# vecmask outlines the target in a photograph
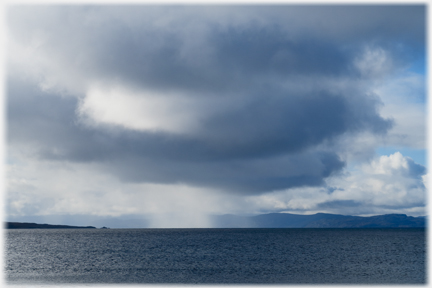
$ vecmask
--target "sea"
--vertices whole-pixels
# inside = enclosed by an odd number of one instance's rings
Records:
[[[421,228],[389,229],[266,229],[14,229],[6,230],[4,242],[5,248],[4,262],[5,282],[10,285],[89,284],[257,284],[263,285],[282,284],[426,284],[426,230]]]

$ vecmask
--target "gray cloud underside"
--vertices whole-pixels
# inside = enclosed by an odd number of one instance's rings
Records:
[[[199,135],[181,136],[165,133],[138,132],[112,129],[93,130],[80,126],[75,120],[76,100],[41,93],[34,87],[27,87],[21,83],[9,83],[9,90],[12,96],[9,102],[9,137],[12,141],[25,142],[39,148],[39,156],[47,159],[86,162],[97,162],[106,165],[105,169],[129,181],[143,181],[161,183],[189,183],[197,185],[218,187],[253,193],[305,185],[321,185],[324,178],[341,169],[345,165],[336,152],[315,150],[314,146],[349,131],[368,129],[384,132],[391,124],[373,113],[363,119],[358,116],[359,105],[355,111],[350,110],[344,97],[317,95],[318,100],[305,97],[292,104],[303,113],[293,110],[290,105],[262,105],[247,109],[221,119],[208,119],[208,132]],[[327,105],[329,109],[321,109]]]
[[[8,81],[8,142],[37,146],[39,157],[54,160],[99,163],[103,169],[127,181],[166,183],[183,183],[227,189],[244,193],[255,193],[306,185],[321,185],[326,177],[341,170],[345,164],[330,143],[344,134],[366,131],[384,135],[392,126],[392,121],[381,117],[378,110],[380,103],[367,89],[357,85],[343,89],[317,82],[322,78],[344,81],[361,81],[362,77],[352,64],[366,44],[385,47],[401,68],[412,60],[410,55],[424,55],[424,7],[338,7],[266,7],[262,10],[256,7],[161,8],[157,7],[102,8],[97,6],[56,8],[39,7],[29,11],[18,6],[12,8],[9,17],[10,29],[17,39],[25,43],[33,31],[42,30],[46,35],[41,50],[66,68],[64,73],[72,78],[79,74],[89,81],[126,83],[138,89],[150,89],[162,91],[182,91],[192,97],[233,97],[233,101],[248,100],[236,109],[210,115],[204,119],[198,132],[186,135],[163,132],[140,132],[111,127],[87,127],[77,117],[78,98],[61,98],[53,92],[42,92],[36,85],[13,75]],[[297,85],[309,88],[301,90],[286,84],[300,79]],[[245,21],[235,20],[241,11]],[[322,36],[322,30],[330,37]],[[26,17],[26,25],[21,17]]]

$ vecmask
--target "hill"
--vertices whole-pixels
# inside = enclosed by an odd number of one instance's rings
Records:
[[[222,228],[424,228],[426,225],[426,217],[414,217],[403,214],[392,214],[373,216],[368,217],[340,215],[336,214],[319,213],[311,215],[303,215],[284,213],[272,213],[253,216],[222,215],[213,217],[213,227]]]
[[[96,229],[96,227],[90,226],[79,226],[59,225],[41,224],[31,223],[11,222],[6,222],[5,224],[5,228],[8,229]]]

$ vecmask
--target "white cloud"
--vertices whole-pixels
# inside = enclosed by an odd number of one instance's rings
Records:
[[[332,198],[336,200],[345,200],[350,199],[374,206],[393,207],[396,209],[400,207],[402,209],[425,205],[426,190],[421,176],[425,173],[425,169],[422,165],[416,164],[410,157],[405,157],[397,151],[394,155],[382,156],[374,160],[369,164],[365,164],[357,171],[353,171],[350,176],[343,179],[335,179],[332,184],[344,189],[333,192]]]
[[[183,97],[173,97],[169,95],[158,94],[154,92],[135,92],[119,87],[106,88],[92,87],[88,92],[86,96],[81,102],[79,109],[79,113],[81,117],[88,117],[95,123],[111,124],[118,125],[128,129],[139,130],[158,130],[177,133],[195,130],[198,122],[191,108],[191,101]]]
[[[376,47],[366,46],[362,54],[354,60],[354,65],[359,71],[363,77],[371,79],[381,78],[393,69],[392,59],[384,49],[380,47]]]
[[[380,174],[389,176],[398,175],[405,176],[405,174],[409,173],[411,169],[410,164],[413,161],[409,161],[409,159],[403,156],[399,151],[393,154],[388,156],[382,156],[378,159],[373,161],[370,165],[365,166],[364,171],[371,175],[378,175]]]
[[[410,157],[404,157],[401,153],[397,152],[391,155],[376,158],[369,163],[358,166],[348,174],[327,178],[327,188],[321,187],[306,187],[290,189],[283,191],[278,191],[263,195],[249,197],[247,201],[250,205],[251,212],[255,213],[275,210],[296,213],[315,213],[319,212],[336,213],[350,215],[363,215],[393,213],[404,213],[417,216],[425,215],[426,191],[425,182],[427,178],[424,167],[415,163]]]

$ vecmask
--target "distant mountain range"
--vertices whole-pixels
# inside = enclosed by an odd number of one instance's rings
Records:
[[[284,213],[272,213],[246,217],[244,216],[229,215],[213,216],[213,227],[222,228],[412,228],[416,227],[419,228],[426,227],[426,217],[414,217],[403,214],[391,214],[367,217],[355,216],[349,216],[333,214],[319,213],[311,215],[303,215]]]
[[[226,215],[212,216],[212,228],[426,228],[426,217],[414,217],[403,214],[391,214],[365,217],[320,213],[309,215],[303,215],[284,213],[271,213],[269,214],[263,214],[255,216],[248,216]],[[5,222],[5,228],[10,229],[60,229],[97,228],[92,226],[81,226],[59,225],[29,223],[17,222]],[[118,228],[131,228],[135,227],[132,219],[130,225],[123,225]]]

